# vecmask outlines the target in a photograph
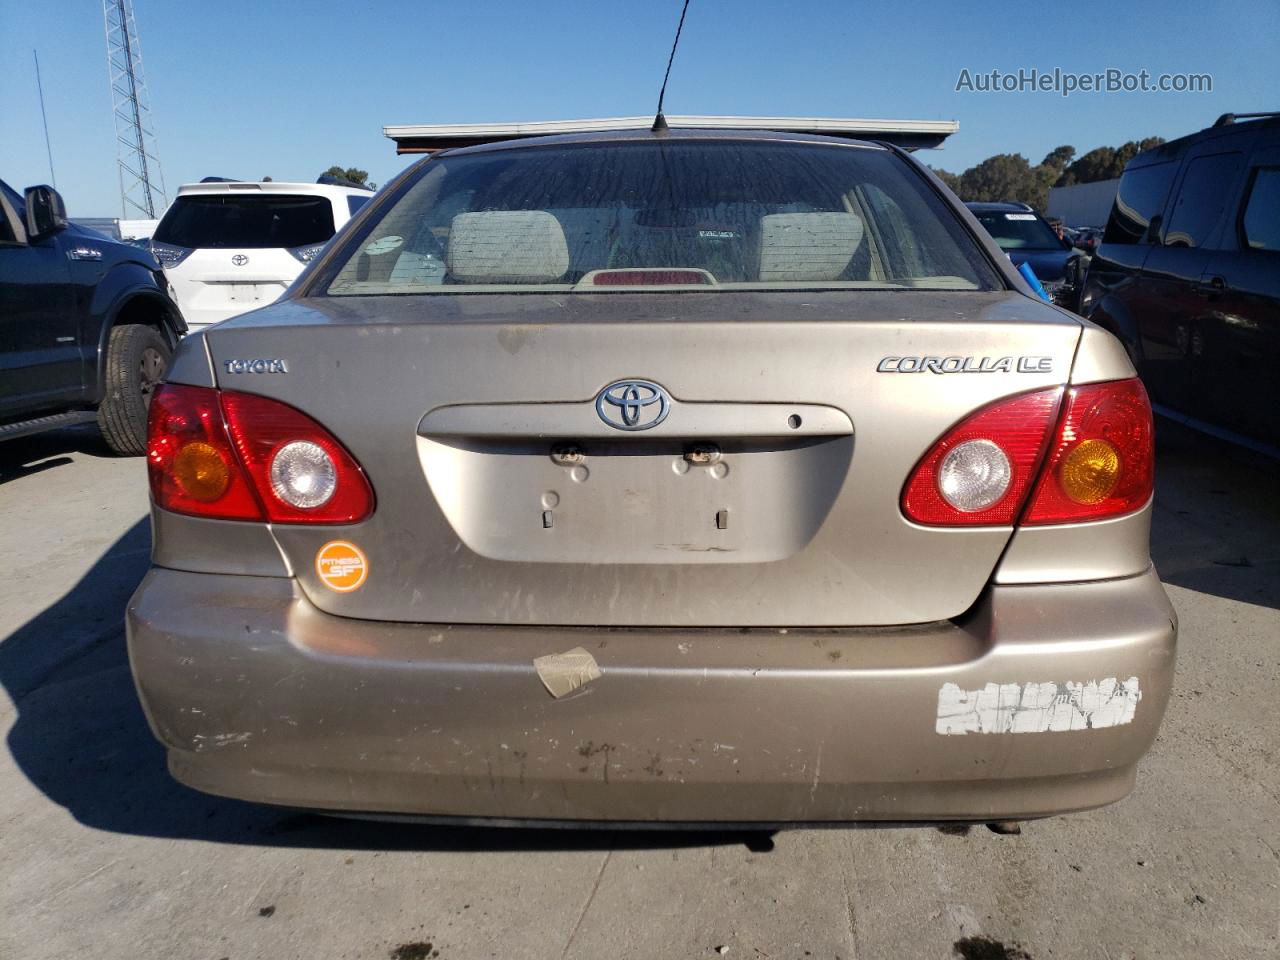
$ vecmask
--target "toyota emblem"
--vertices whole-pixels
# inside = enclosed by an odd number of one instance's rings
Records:
[[[621,380],[610,384],[601,391],[596,400],[596,410],[602,420],[614,428],[626,431],[636,431],[650,429],[663,422],[669,412],[670,400],[665,390],[655,383],[644,380]]]
[[[243,266],[247,264],[249,260],[248,256],[241,254],[232,255],[231,262],[237,266]]]

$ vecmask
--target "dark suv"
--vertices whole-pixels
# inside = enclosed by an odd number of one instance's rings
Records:
[[[30,187],[20,196],[0,180],[0,441],[68,424],[97,420],[107,444],[117,453],[136,456],[145,452],[147,406],[151,394],[186,326],[169,295],[158,264],[148,250],[117,242],[68,221],[61,196],[48,186]]]
[[[1212,127],[1137,155],[1126,167],[1102,243],[1091,265],[1080,312],[1121,337],[1160,411],[1216,433],[1224,432],[1274,448],[1280,446],[1280,113],[1224,115]]]

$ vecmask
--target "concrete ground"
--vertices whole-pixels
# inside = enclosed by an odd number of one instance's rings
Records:
[[[1030,824],[1021,836],[915,828],[783,832],[773,840],[746,835],[455,829],[339,821],[201,796],[170,781],[135,700],[122,636],[121,610],[149,561],[144,463],[110,458],[91,428],[0,444],[0,545],[7,573],[0,581],[0,729],[0,959],[149,958],[208,960],[351,958],[741,957],[746,958],[1253,958],[1280,954],[1280,685],[1280,468],[1248,461],[1217,443],[1162,423],[1154,553],[1182,622],[1178,686],[1160,737],[1131,798],[1112,808]]]

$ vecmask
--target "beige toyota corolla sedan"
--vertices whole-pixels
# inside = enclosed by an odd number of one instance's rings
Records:
[[[129,650],[141,700],[178,780],[209,793],[319,810],[514,821],[758,824],[1021,819],[1104,805],[1127,794],[1166,709],[1175,661],[1176,619],[1148,556],[1153,466],[1151,409],[1124,351],[1107,332],[1037,299],[967,211],[916,159],[891,146],[794,134],[665,130],[545,138],[443,151],[413,166],[369,203],[278,303],[184,339],[150,409],[149,467],[154,506],[154,565],[128,606]]]

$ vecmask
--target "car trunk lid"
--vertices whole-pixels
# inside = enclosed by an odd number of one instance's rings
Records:
[[[956,420],[1000,397],[1066,382],[1080,323],[1015,293],[842,292],[816,293],[493,295],[328,298],[280,304],[269,315],[232,321],[206,335],[220,387],[275,396],[317,419],[349,448],[370,475],[378,502],[372,518],[348,527],[274,526],[273,535],[310,600],[329,613],[360,618],[425,622],[679,626],[837,626],[917,623],[954,617],[970,607],[987,582],[1011,533],[1008,527],[941,529],[912,525],[898,508],[902,485],[919,458]],[[316,574],[317,554],[333,539],[350,542],[364,555],[368,573],[358,590],[335,592]],[[624,407],[600,396],[611,389],[647,423],[654,407],[640,383],[657,387],[667,396],[665,416],[648,430],[617,429]]]

